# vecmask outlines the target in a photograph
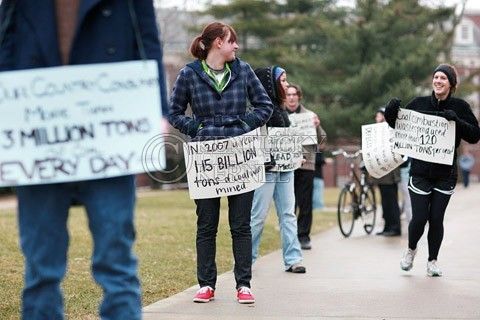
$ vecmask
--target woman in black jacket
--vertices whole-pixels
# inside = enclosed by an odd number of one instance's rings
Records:
[[[409,225],[409,232],[408,247],[400,263],[401,268],[406,271],[410,270],[413,265],[413,260],[417,251],[417,244],[423,233],[427,220],[429,223],[428,240],[429,254],[426,273],[430,276],[441,276],[442,273],[436,262],[444,233],[443,222],[445,212],[450,198],[454,191],[457,179],[456,152],[455,150],[453,165],[448,165],[428,162],[416,159],[412,159],[410,172],[409,189],[412,207],[412,219]],[[441,116],[450,121],[455,121],[455,149],[459,146],[462,139],[469,143],[477,143],[480,139],[480,129],[477,120],[473,114],[468,103],[461,99],[452,96],[457,86],[457,73],[453,65],[441,64],[434,70],[432,82],[433,92],[428,96],[414,98],[405,108],[419,112]],[[388,103],[385,114],[386,119],[390,126],[394,128],[401,101],[395,98]]]

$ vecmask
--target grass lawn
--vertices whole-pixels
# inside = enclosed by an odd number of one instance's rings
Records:
[[[187,192],[178,191],[159,191],[139,192],[136,213],[137,238],[135,251],[139,259],[139,269],[142,285],[144,306],[166,297],[170,296],[196,284],[195,226],[196,222],[195,207]],[[69,220],[70,239],[68,272],[63,285],[65,297],[67,319],[97,319],[97,311],[101,296],[101,290],[93,281],[90,272],[91,241],[84,210],[80,207],[76,207],[71,210]],[[16,216],[14,211],[0,209],[0,314],[2,320],[19,319],[20,299],[23,282],[23,258],[19,249]],[[223,201],[221,219],[217,240],[217,265],[220,274],[232,268],[231,242],[226,211],[226,202]],[[275,228],[278,223],[275,213],[271,209],[262,238],[261,255],[280,248],[279,231]],[[336,225],[335,212],[314,212],[313,234]],[[334,207],[338,193],[337,189],[325,189],[326,205]]]

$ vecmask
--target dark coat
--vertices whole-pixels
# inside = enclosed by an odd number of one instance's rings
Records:
[[[433,92],[431,96],[417,97],[407,104],[405,108],[422,113],[426,113],[431,115],[436,113],[440,116],[444,110],[453,110],[457,115],[460,120],[456,122],[455,143],[455,148],[459,147],[461,139],[469,143],[477,143],[480,139],[480,130],[478,122],[471,110],[470,105],[464,100],[450,96],[446,99],[441,101],[437,100]],[[455,149],[454,161],[452,165],[448,165],[428,162],[412,158],[411,163],[410,175],[422,176],[428,178],[457,178],[457,170],[456,159],[457,153]],[[396,117],[389,112],[389,108],[387,108],[385,115],[386,120],[391,127],[395,127]]]
[[[176,80],[171,97],[169,122],[181,132],[190,136],[196,141],[201,140],[208,140],[238,136],[262,126],[268,121],[273,109],[272,103],[256,75],[247,63],[237,58],[229,64],[231,71],[230,81],[222,92],[218,92],[213,85],[211,80],[203,69],[199,60],[187,64],[180,72]],[[193,116],[187,116],[185,113],[189,104],[192,109]],[[250,112],[247,107],[250,102],[253,108]]]
[[[272,102],[274,107],[273,112],[270,118],[267,123],[267,127],[290,127],[290,121],[288,116],[288,112],[282,106],[283,101],[278,91],[277,83],[274,78],[275,70],[276,66],[269,67],[259,68],[255,70],[255,73],[259,79],[267,93]]]
[[[83,64],[116,62],[140,59],[140,56],[127,0],[81,0],[76,31],[71,48],[69,59],[69,64],[74,65]],[[57,37],[55,10],[54,0],[4,0],[1,7],[7,7],[16,1],[16,4],[12,19],[6,31],[5,38],[0,48],[0,71],[15,70],[60,66],[61,62]],[[162,100],[162,113],[166,116],[168,108],[161,49],[152,0],[133,0],[135,11],[142,40],[147,58],[157,60],[159,68],[159,82]],[[3,24],[6,10],[2,10],[3,14],[0,20]]]
[[[326,163],[323,153],[324,152],[318,152],[317,154],[316,152],[315,163],[315,177],[322,179],[323,179],[323,167]]]

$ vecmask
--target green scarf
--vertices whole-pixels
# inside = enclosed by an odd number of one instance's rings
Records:
[[[231,70],[227,62],[225,65],[225,68],[224,73],[220,81],[217,80],[217,78],[213,72],[208,66],[204,59],[201,61],[202,67],[203,69],[208,76],[212,79],[213,85],[217,91],[217,92],[221,93],[225,88],[228,84],[231,78]]]

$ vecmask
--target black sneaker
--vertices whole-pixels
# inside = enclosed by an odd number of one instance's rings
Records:
[[[401,236],[401,232],[399,231],[394,231],[393,230],[389,231],[383,232],[382,236],[388,237],[392,237]]]
[[[297,264],[294,264],[287,269],[286,272],[297,273],[306,273],[306,268],[302,265],[299,263],[295,263]]]
[[[309,250],[313,248],[312,247],[310,241],[306,240],[308,241],[300,242],[301,248],[301,249],[305,250]]]

